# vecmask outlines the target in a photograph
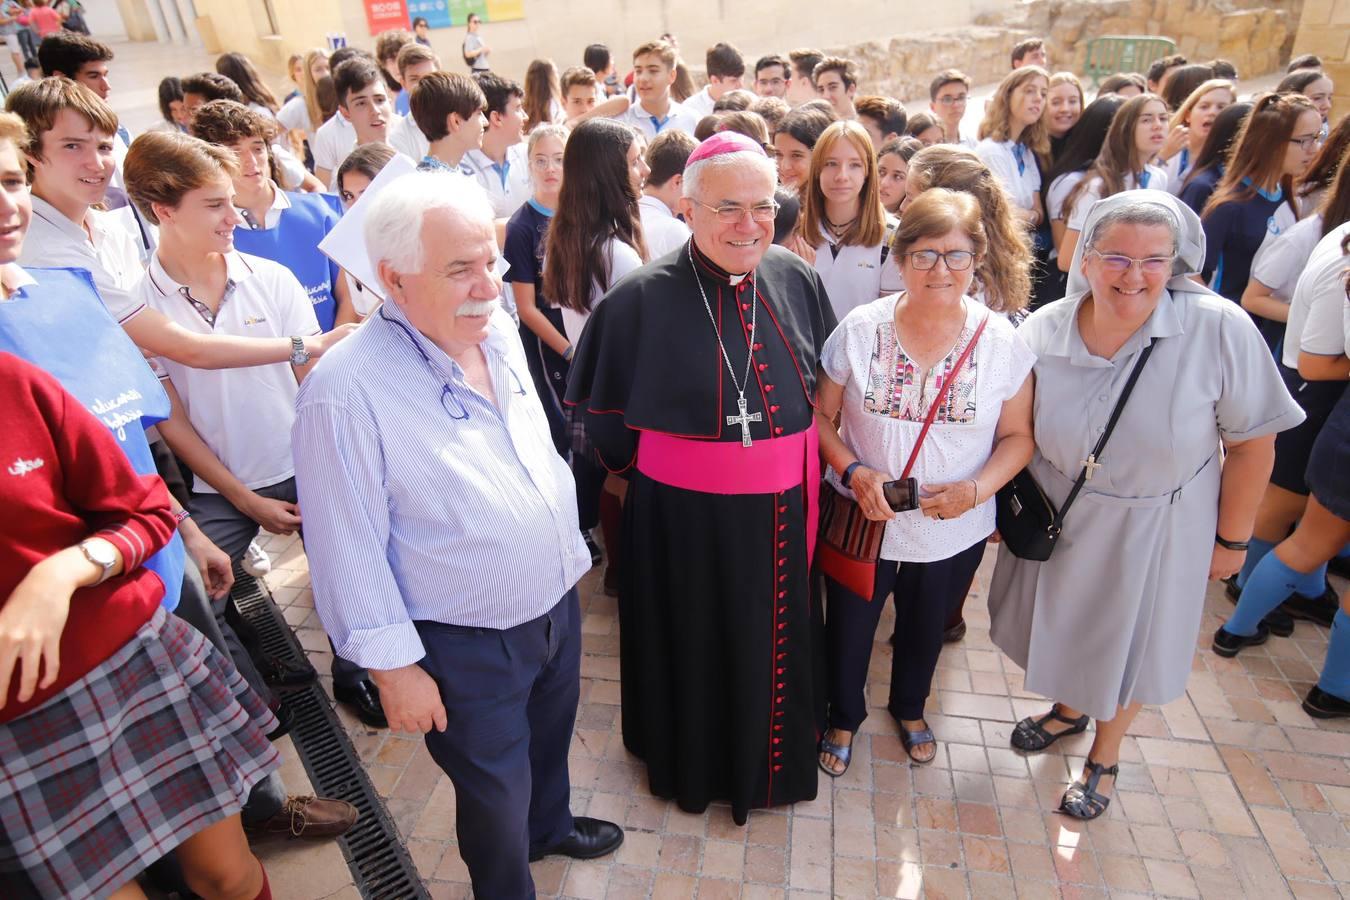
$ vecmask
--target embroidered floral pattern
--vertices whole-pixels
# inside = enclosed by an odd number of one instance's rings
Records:
[[[955,345],[946,357],[937,364],[925,383],[923,379],[925,373],[910,360],[897,338],[893,321],[886,321],[877,326],[863,399],[863,411],[874,415],[906,421],[921,422],[926,418],[929,405],[947,381],[956,362],[973,336],[974,330],[968,326],[964,327]],[[943,424],[969,424],[975,420],[978,367],[973,353],[959,374],[950,392],[943,399],[934,421]]]

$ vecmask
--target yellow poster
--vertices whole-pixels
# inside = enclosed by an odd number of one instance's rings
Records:
[[[485,0],[486,22],[497,22],[515,19],[521,19],[525,18],[524,5],[524,0]]]

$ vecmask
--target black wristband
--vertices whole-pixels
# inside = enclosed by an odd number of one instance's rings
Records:
[[[1221,536],[1216,534],[1215,542],[1226,549],[1234,551],[1247,551],[1249,546],[1249,541],[1243,541],[1235,542],[1226,540]]]
[[[850,487],[852,477],[855,470],[862,465],[862,460],[856,460],[845,469],[840,478],[841,484],[846,488]]]

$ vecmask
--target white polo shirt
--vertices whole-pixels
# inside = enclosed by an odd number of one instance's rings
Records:
[[[75,268],[89,270],[106,307],[119,324],[125,324],[145,308],[144,303],[133,295],[133,290],[144,274],[139,236],[130,209],[125,207],[109,212],[91,209],[86,214],[88,229],[70,220],[44,199],[34,195],[31,199],[33,213],[19,261],[25,267]]]
[[[1341,251],[1341,245],[1350,230],[1350,221],[1332,230],[1316,244],[1299,278],[1292,297],[1283,345],[1282,360],[1285,366],[1297,369],[1299,351],[1316,355],[1337,356],[1343,351],[1345,341],[1343,308],[1347,305],[1345,290],[1346,257]]]
[[[338,111],[326,122],[318,128],[310,142],[310,148],[316,169],[322,168],[334,173],[346,157],[356,147],[356,130],[350,122]]]
[[[314,127],[310,121],[307,106],[303,95],[297,95],[285,103],[276,115],[277,120],[287,131],[304,130],[307,140],[313,140],[315,131]]]
[[[1322,236],[1323,220],[1321,214],[1313,213],[1277,235],[1268,235],[1259,248],[1252,262],[1251,277],[1270,289],[1273,296],[1287,303],[1292,297],[1299,279]]]
[[[1081,232],[1085,225],[1092,206],[1102,198],[1103,183],[1100,177],[1094,175],[1092,180],[1085,185],[1074,200],[1073,208],[1067,211],[1065,221],[1067,229]],[[1170,183],[1169,177],[1162,168],[1150,164],[1145,166],[1147,189],[1167,191]],[[1142,187],[1134,174],[1126,176],[1123,190],[1132,190]]]
[[[161,360],[196,431],[228,470],[251,490],[276,484],[294,476],[290,437],[298,385],[291,365],[284,363],[214,370],[195,369],[167,359]],[[191,332],[263,338],[318,335],[321,331],[306,292],[290,271],[272,261],[232,251],[226,255],[228,279],[226,293],[211,323],[189,298],[188,289],[167,276],[156,253],[144,277],[133,293],[137,298]],[[198,476],[193,487],[196,492],[215,493],[215,489]]]
[[[884,243],[868,247],[854,245],[840,246],[835,244],[832,237],[822,229],[822,242],[816,249],[814,267],[824,283],[836,317],[840,322],[852,309],[872,303],[880,297],[903,290],[904,284],[895,256],[888,252],[882,257]]]
[[[479,184],[487,195],[493,209],[495,218],[508,218],[528,200],[532,193],[526,146],[522,141],[507,148],[504,165],[500,168],[480,149],[469,149],[461,161],[461,168],[466,170]]]
[[[1003,185],[1018,208],[1029,210],[1035,205],[1035,195],[1041,188],[1041,177],[1034,152],[1029,148],[1011,141],[997,141],[987,138],[980,141],[976,148],[976,153]],[[1016,147],[1021,147],[1021,162],[1020,167]]]
[[[648,142],[661,132],[672,129],[684,131],[692,136],[701,117],[672,99],[667,113],[664,118],[655,117],[643,107],[640,100],[634,100],[626,111],[615,119],[638,128]]]
[[[639,201],[641,223],[650,258],[655,260],[684,245],[687,241],[691,232],[687,225],[676,217],[663,201],[653,196],[643,194]]]
[[[684,108],[694,114],[700,120],[714,112],[715,101],[711,94],[711,86],[705,86],[702,90],[687,98],[683,103]]]
[[[387,134],[388,142],[395,150],[409,158],[416,163],[423,159],[429,152],[429,142],[416,123],[411,114],[398,118],[389,126]]]

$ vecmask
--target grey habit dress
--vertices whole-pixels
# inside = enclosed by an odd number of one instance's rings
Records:
[[[1018,331],[1037,356],[1032,471],[1055,505],[1062,503],[1103,428],[1140,351],[1155,337],[1158,341],[1093,474],[1066,517],[1064,531],[1049,561],[1023,561],[1001,547],[989,596],[992,640],[1026,672],[1025,687],[1099,719],[1113,719],[1118,707],[1135,701],[1161,705],[1184,694],[1196,644],[1216,531],[1223,440],[1239,442],[1292,428],[1304,417],[1278,376],[1271,354],[1250,318],[1239,306],[1186,278],[1204,259],[1204,237],[1197,214],[1167,193],[1141,190],[1116,194],[1092,207],[1073,261],[1067,296],[1034,312]],[[1179,225],[1179,259],[1152,315],[1110,361],[1090,354],[1078,332],[1077,310],[1090,289],[1080,267],[1088,236],[1105,212],[1135,203],[1154,203],[1171,210]]]

